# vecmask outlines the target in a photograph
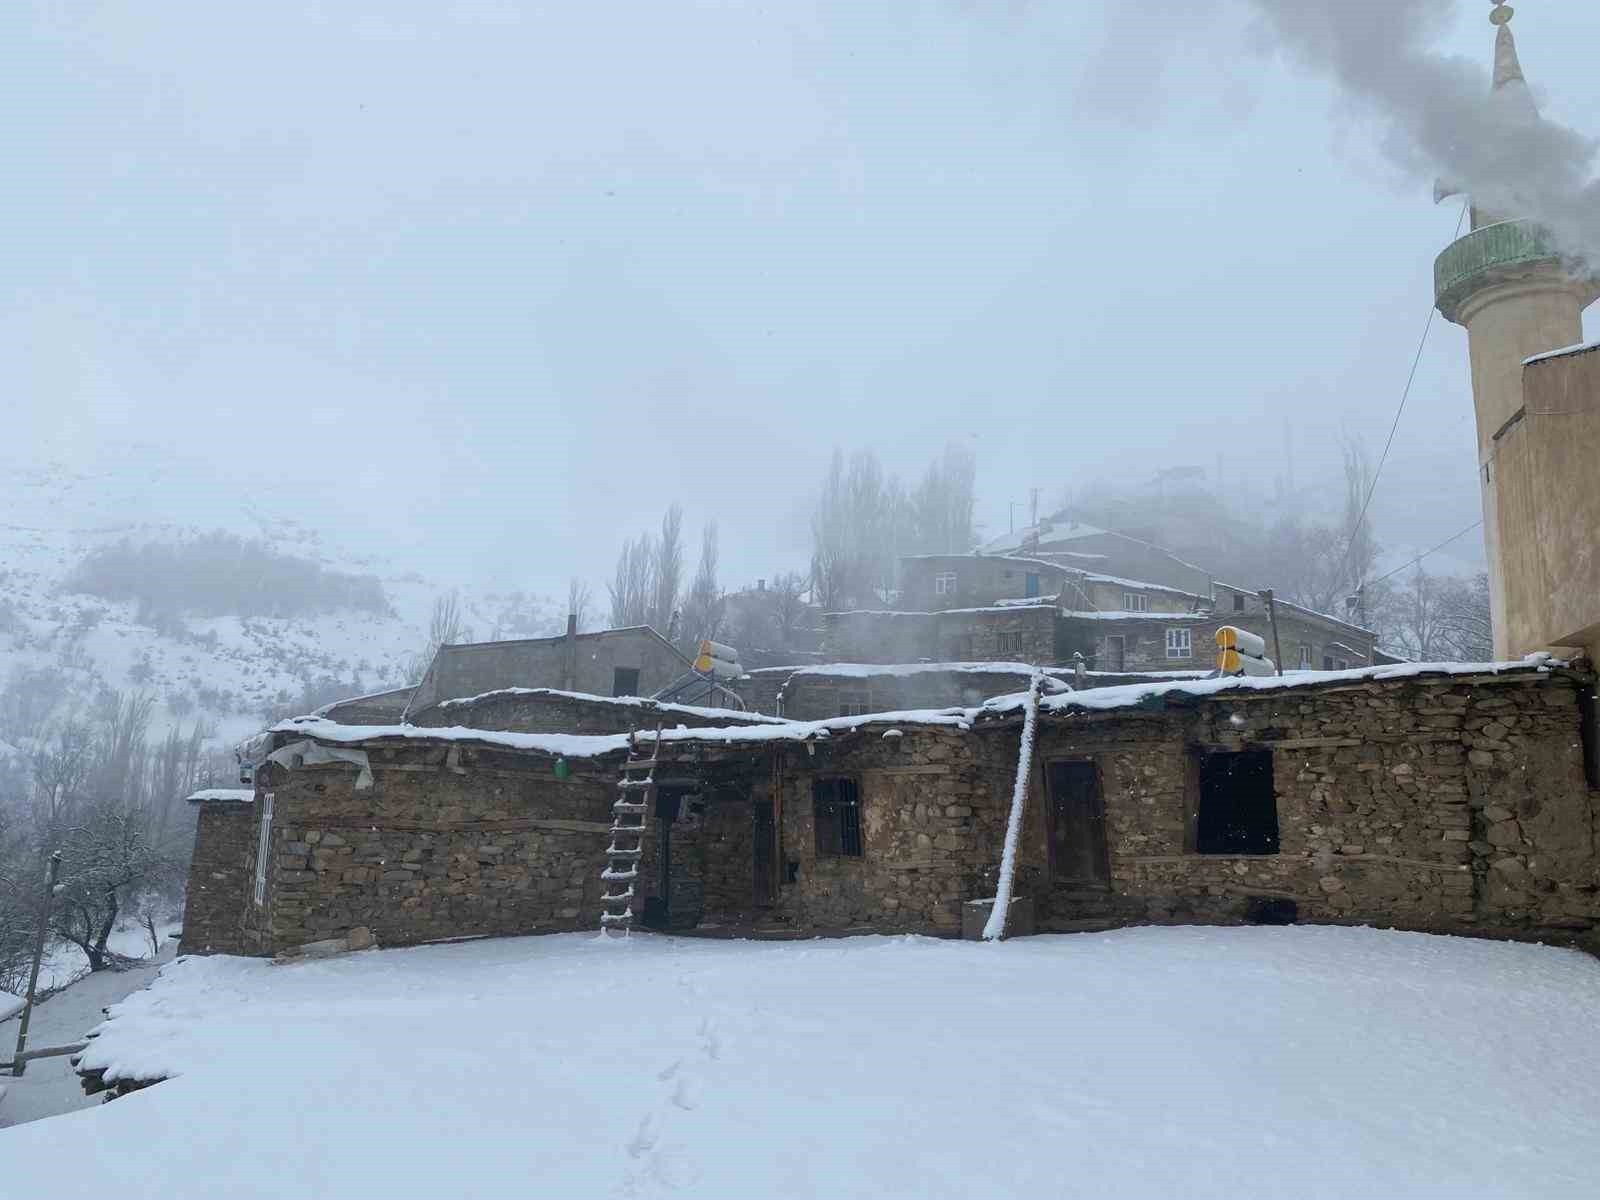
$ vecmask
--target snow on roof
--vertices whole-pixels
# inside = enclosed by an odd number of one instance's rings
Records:
[[[249,788],[210,788],[198,790],[186,797],[186,801],[192,803],[215,801],[242,803],[252,802],[254,798],[254,790]]]
[[[341,746],[381,740],[430,741],[463,741],[570,758],[593,758],[621,752],[630,744],[628,734],[587,735],[527,733],[484,730],[461,726],[423,727],[409,725],[375,726],[344,725],[318,718],[302,717],[278,723],[269,732],[295,735]],[[783,741],[802,742],[877,724],[969,727],[975,709],[959,708],[897,711],[806,722],[776,720],[767,724],[725,727],[662,729],[661,742],[743,743],[752,744]],[[653,736],[654,730],[640,730],[641,736]]]
[[[1090,572],[1085,572],[1081,575],[1086,580],[1177,595],[1210,603],[1211,597],[1177,588],[1152,582]]]
[[[952,662],[897,664],[835,663],[795,668],[790,673],[794,675],[807,675],[858,678],[889,676],[910,676],[929,673],[999,673],[1031,675],[1038,669],[1028,663],[992,661],[988,662]]]
[[[1345,628],[1368,633],[1373,632],[1345,619],[1275,596],[1274,606],[1337,624]],[[1227,583],[1219,580],[1215,586],[1237,593],[1249,596],[1260,596],[1256,590]]]
[[[907,610],[851,610],[825,613],[824,617],[865,616],[916,617],[927,617],[954,614],[984,614],[1011,611],[1020,608],[1055,608],[1056,602],[1054,597],[1031,598],[981,607],[952,609],[933,611]]]
[[[323,715],[340,706],[383,698],[405,696],[409,697],[414,690],[414,686],[408,685],[398,688],[388,689],[347,697],[342,697],[313,710],[315,715]]]
[[[1023,548],[1031,542],[1058,541],[1096,536],[1110,531],[1084,523],[1063,519],[1048,518],[1038,524],[992,540],[983,546],[984,553],[998,554]]]
[[[742,719],[758,723],[781,721],[781,719],[747,711],[662,702],[643,697],[617,697],[550,688],[508,687],[489,691],[472,696],[447,699],[438,703],[435,707],[442,709],[504,697],[525,696],[549,696],[639,709],[651,712],[679,713],[696,716]]]
[[[1077,619],[1100,620],[1151,620],[1169,622],[1204,622],[1214,619],[1216,614],[1212,611],[1175,613],[1155,612],[1084,610],[1063,610],[1062,616]]]
[[[1600,349],[1600,340],[1580,343],[1530,356],[1523,360],[1523,365],[1527,366],[1555,358],[1578,354]]]
[[[1044,698],[1040,705],[1043,711],[1104,710],[1135,707],[1155,697],[1178,696],[1207,697],[1223,693],[1267,691],[1365,681],[1377,682],[1418,677],[1547,673],[1551,666],[1566,665],[1545,652],[1518,661],[1486,663],[1410,663],[1360,668],[1344,671],[1303,671],[1268,677],[1225,677],[1187,681],[1132,684],[1083,690]],[[990,699],[983,707],[988,714],[1008,714],[1021,710],[1026,696],[1021,693]]]

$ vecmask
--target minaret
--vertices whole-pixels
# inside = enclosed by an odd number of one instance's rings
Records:
[[[1532,220],[1487,213],[1473,204],[1471,231],[1440,253],[1435,264],[1436,304],[1442,316],[1468,330],[1472,383],[1477,421],[1479,464],[1496,654],[1500,659],[1535,648],[1510,646],[1505,615],[1507,595],[1502,573],[1493,450],[1495,437],[1523,408],[1523,362],[1530,356],[1582,342],[1582,310],[1600,294],[1596,281],[1564,259],[1547,232]],[[1513,9],[1498,1],[1489,19],[1497,28],[1493,88],[1506,104],[1517,106],[1530,122],[1540,118],[1525,79],[1510,26]]]

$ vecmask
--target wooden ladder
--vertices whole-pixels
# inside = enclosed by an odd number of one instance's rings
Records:
[[[648,822],[648,814],[656,793],[655,768],[657,764],[661,727],[659,721],[648,750],[644,750],[636,732],[629,735],[629,756],[621,771],[606,854],[607,864],[601,873],[602,890],[601,935],[609,935],[619,930],[624,938],[629,934],[634,916],[633,903]]]

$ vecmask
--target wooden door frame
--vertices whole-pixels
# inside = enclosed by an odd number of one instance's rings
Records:
[[[1042,793],[1045,799],[1045,826],[1047,875],[1052,886],[1070,886],[1082,888],[1111,890],[1112,879],[1108,831],[1105,827],[1108,820],[1105,783],[1105,771],[1099,755],[1091,753],[1053,755],[1045,758],[1042,763],[1044,775]],[[1095,791],[1100,802],[1102,829],[1101,854],[1104,877],[1103,883],[1081,880],[1067,880],[1060,876],[1056,860],[1056,809],[1055,796],[1051,787],[1051,773],[1056,764],[1087,764],[1093,768]]]

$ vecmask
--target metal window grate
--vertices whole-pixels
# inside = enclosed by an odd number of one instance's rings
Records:
[[[254,904],[261,907],[264,903],[268,861],[270,856],[271,832],[273,813],[274,793],[267,792],[262,797],[261,815],[254,886]]]

